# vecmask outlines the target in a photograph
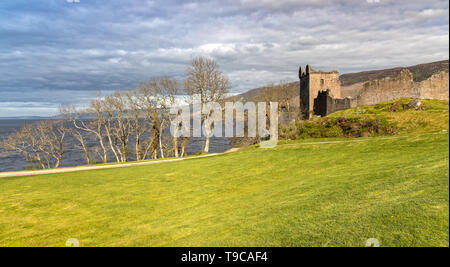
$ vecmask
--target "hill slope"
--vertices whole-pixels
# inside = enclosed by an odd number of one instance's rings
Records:
[[[373,118],[384,119],[393,124],[398,128],[400,134],[416,134],[445,131],[449,131],[449,101],[441,100],[421,100],[422,106],[420,110],[408,109],[407,106],[413,99],[402,98],[393,101],[383,102],[375,105],[365,106],[339,111],[329,115],[328,117],[342,117],[349,118],[353,117],[368,118]]]
[[[440,61],[429,63],[406,67],[400,67],[388,69],[367,71],[355,73],[351,73],[340,75],[341,85],[348,86],[357,83],[364,82],[377,79],[381,79],[387,77],[394,77],[400,74],[401,70],[406,69],[410,70],[413,74],[415,82],[419,82],[425,80],[432,76],[432,74],[443,71],[449,72],[449,60]]]

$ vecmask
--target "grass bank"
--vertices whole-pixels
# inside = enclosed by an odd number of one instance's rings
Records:
[[[237,152],[213,157],[153,165],[26,177],[0,178],[0,246],[64,246],[67,239],[76,237],[82,246],[364,246],[367,238],[377,238],[383,246],[449,246],[449,134],[414,134],[394,138],[374,137],[362,142],[344,142],[312,144],[308,141],[292,141],[272,149],[247,148]],[[346,141],[350,139],[332,139]]]
[[[440,100],[421,100],[422,104],[419,109],[408,108],[408,104],[414,99],[403,98],[397,100],[385,102],[369,106],[359,106],[354,108],[336,112],[326,117],[316,117],[308,121],[298,121],[285,125],[280,126],[279,134],[281,140],[292,140],[310,138],[322,138],[345,137],[349,138],[390,135],[400,135],[415,134],[445,131],[449,131],[449,102]]]
[[[419,110],[413,109],[408,109],[407,105],[413,100],[409,98],[403,98],[397,100],[385,102],[379,104],[367,106],[361,106],[351,109],[335,112],[328,117],[335,118],[341,117],[350,118],[354,118],[356,117],[372,119],[378,118],[383,119],[395,125],[398,129],[400,134],[417,134],[435,132],[444,130],[449,131],[449,101],[439,100],[421,100],[422,104]]]

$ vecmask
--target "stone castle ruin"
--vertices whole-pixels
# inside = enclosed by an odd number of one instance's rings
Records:
[[[436,73],[426,80],[421,82],[415,82],[412,74],[409,70],[405,69],[396,77],[389,77],[378,80],[369,81],[362,84],[357,93],[352,96],[343,94],[338,71],[327,72],[314,70],[307,64],[305,72],[302,67],[299,68],[300,90],[300,110],[302,119],[309,119],[314,115],[325,116],[337,111],[355,107],[359,105],[370,105],[405,97],[411,98],[428,99],[449,100],[449,72],[444,72]]]

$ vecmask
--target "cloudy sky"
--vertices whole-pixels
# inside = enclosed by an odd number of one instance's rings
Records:
[[[104,92],[135,87],[138,81],[165,75],[182,79],[186,66],[193,57],[202,55],[215,58],[233,83],[232,91],[236,93],[281,80],[296,80],[298,65],[310,63],[315,69],[331,70],[336,68],[342,73],[409,65],[449,59],[449,1],[431,0],[244,0],[179,1],[167,0],[79,0],[79,4],[67,0],[0,0],[0,116],[55,115],[59,104],[76,104],[85,103],[100,91]]]

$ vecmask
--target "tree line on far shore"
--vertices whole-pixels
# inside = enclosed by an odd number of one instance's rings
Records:
[[[108,95],[91,100],[87,107],[81,109],[74,106],[60,106],[60,119],[39,121],[33,124],[27,124],[0,142],[0,147],[4,153],[17,153],[23,155],[33,168],[45,169],[60,167],[67,145],[80,147],[83,152],[86,164],[116,162],[126,162],[131,158],[139,160],[186,156],[186,148],[189,142],[189,137],[178,138],[165,134],[177,115],[170,113],[170,108],[177,105],[179,100],[178,95],[185,94],[191,96],[191,102],[194,95],[199,95],[202,103],[232,101],[236,99],[227,98],[230,85],[228,78],[221,72],[215,60],[203,57],[198,57],[193,59],[186,69],[186,77],[183,82],[169,77],[154,78],[146,82],[141,82],[137,88],[132,90],[118,91]],[[267,103],[271,101],[277,101],[281,102],[280,108],[286,109],[290,115],[290,103],[294,95],[285,82],[278,85],[267,85],[263,90],[259,100]],[[209,137],[207,135],[202,151],[209,152]],[[211,114],[202,114],[202,120],[207,120]],[[183,125],[179,123],[175,130],[181,129]],[[69,135],[71,143],[66,145]]]

